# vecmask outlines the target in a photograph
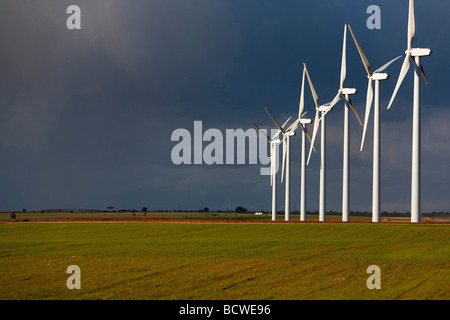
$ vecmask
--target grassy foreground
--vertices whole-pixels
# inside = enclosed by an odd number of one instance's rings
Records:
[[[441,299],[450,299],[450,225],[332,224],[255,224],[179,223],[106,223],[0,223],[0,299]],[[81,270],[81,290],[69,290],[66,286],[67,275],[66,270],[69,265],[78,265]],[[381,269],[381,290],[368,290],[366,268],[377,264]]]

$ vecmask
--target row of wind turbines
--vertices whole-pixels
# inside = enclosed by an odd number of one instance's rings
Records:
[[[319,127],[321,130],[320,155],[319,221],[326,221],[325,201],[326,165],[326,116],[337,104],[340,100],[344,99],[343,173],[342,208],[342,221],[349,221],[349,108],[352,110],[363,129],[360,151],[363,150],[365,137],[372,104],[374,105],[373,164],[372,207],[372,222],[380,222],[380,93],[380,82],[389,79],[389,74],[382,72],[401,56],[393,59],[375,71],[371,71],[371,66],[360,45],[351,27],[348,27],[367,73],[368,81],[365,115],[363,125],[350,97],[358,92],[355,88],[348,88],[344,86],[347,70],[346,64],[347,24],[344,29],[340,80],[340,85],[337,93],[331,102],[320,105],[318,96],[311,79],[308,69],[304,63],[298,115],[295,121],[288,126],[291,117],[282,126],[265,107],[265,110],[278,128],[277,133],[271,138],[254,123],[255,127],[265,135],[269,141],[271,157],[272,221],[277,219],[277,184],[276,180],[277,170],[277,149],[279,144],[283,144],[281,182],[285,181],[285,220],[290,222],[290,138],[295,135],[298,128],[302,130],[300,204],[300,221],[306,221],[306,167],[309,163]],[[415,64],[413,106],[412,161],[411,184],[411,223],[421,222],[420,161],[420,78],[421,73],[428,86],[428,82],[420,58],[431,55],[431,50],[427,48],[413,48],[413,41],[415,29],[414,0],[409,0],[409,10],[406,55],[393,93],[387,109],[391,107],[398,91],[410,67],[410,58]],[[310,89],[315,105],[315,117],[313,125],[313,133],[311,138],[306,124],[311,124],[313,120],[304,118],[304,104],[305,74],[308,81]],[[306,160],[306,136],[310,142],[309,154]],[[375,81],[375,90],[372,88]],[[282,138],[278,139],[281,133]]]

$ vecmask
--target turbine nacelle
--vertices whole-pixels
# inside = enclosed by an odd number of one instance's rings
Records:
[[[308,124],[312,123],[312,120],[310,119],[300,119],[299,122],[301,124]]]
[[[428,48],[413,48],[415,49],[407,50],[405,52],[407,55],[409,51],[411,55],[413,57],[418,57],[429,56],[432,54],[432,50]]]
[[[353,95],[357,93],[357,89],[353,88],[343,88],[341,92],[343,96],[344,95]]]
[[[289,131],[287,132],[286,132],[285,136],[292,137],[290,136],[295,136],[296,134],[296,132],[294,131]]]
[[[375,73],[370,77],[368,76],[369,79],[376,80],[385,80],[389,79],[389,75],[386,73]]]
[[[327,105],[323,105],[319,107],[318,110],[318,111],[323,112],[331,111],[330,112],[334,109],[332,109],[330,111],[330,107]]]

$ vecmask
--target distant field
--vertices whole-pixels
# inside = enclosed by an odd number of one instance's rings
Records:
[[[133,222],[115,223],[101,221],[97,223],[0,223],[0,299],[425,299],[448,300],[450,296],[450,226],[443,224],[326,224],[172,223]],[[369,290],[366,285],[367,269],[371,264],[381,267],[381,290]],[[66,268],[70,265],[78,265],[81,269],[81,290],[68,290]]]
[[[256,215],[252,213],[228,213],[206,212],[41,212],[16,212],[16,219],[11,219],[10,212],[0,212],[0,222],[4,222],[39,221],[110,221],[114,220],[121,221],[143,221],[166,220],[213,220],[222,221],[226,220],[253,221],[271,221],[271,214]],[[422,223],[450,223],[450,214],[422,214]],[[405,213],[388,213],[382,215],[382,222],[410,222],[410,215]],[[351,213],[350,218],[350,222],[371,222],[371,214]],[[335,213],[327,213],[327,221],[336,222],[343,220],[341,214]],[[318,214],[310,213],[307,216],[307,222],[319,221]],[[299,222],[299,213],[291,213],[291,222]],[[277,220],[282,223],[285,218],[283,214],[277,214]]]

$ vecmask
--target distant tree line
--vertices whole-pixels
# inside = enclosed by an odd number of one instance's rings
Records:
[[[222,213],[248,213],[261,212],[264,214],[269,214],[271,211],[259,210],[249,210],[241,206],[237,206],[234,210],[212,210],[208,207],[203,207],[205,208],[195,210],[179,209],[175,209],[171,210],[165,209],[149,210],[148,207],[144,207],[140,210],[134,209],[120,209],[116,210],[112,207],[108,207],[108,210],[88,209],[45,209],[30,211],[24,208],[20,211],[6,211],[15,214],[22,212],[23,213],[40,213],[75,212],[120,212],[131,212],[133,213],[142,212],[146,214],[148,212],[203,212],[207,213],[211,212]],[[391,212],[383,211],[381,215],[406,215],[410,214],[409,210],[404,212],[397,210]],[[361,211],[357,210],[355,211],[351,211],[350,214],[360,216],[364,216],[371,215],[371,211]],[[424,214],[450,214],[450,212],[441,211],[439,212],[434,211],[432,212],[424,212]],[[335,215],[339,215],[342,213],[338,211],[329,210],[327,214]],[[307,211],[307,214],[318,214],[318,211]],[[281,210],[276,212],[279,214],[284,214],[284,210]],[[294,214],[298,214],[299,213],[298,209],[291,212]]]

